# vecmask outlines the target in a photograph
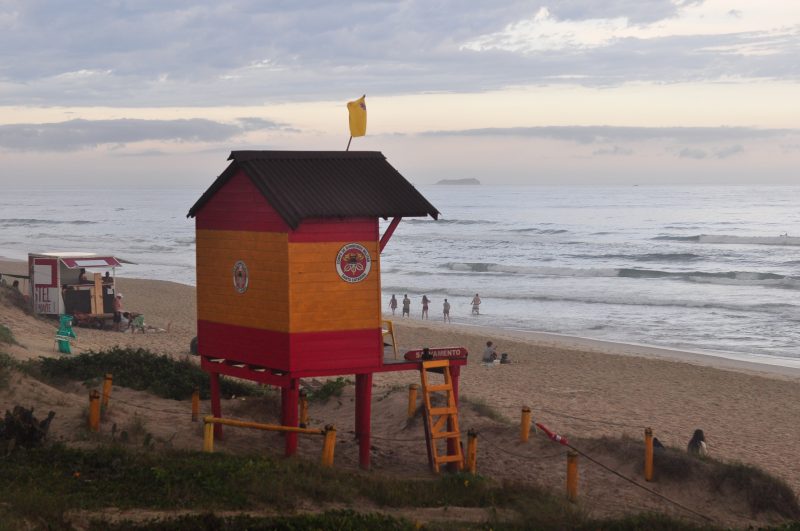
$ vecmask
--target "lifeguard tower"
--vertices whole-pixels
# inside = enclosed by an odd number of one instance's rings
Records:
[[[385,358],[381,322],[380,254],[402,217],[438,217],[439,212],[378,152],[235,151],[229,156],[230,164],[187,213],[196,220],[198,347],[203,369],[210,373],[213,416],[221,417],[219,375],[223,374],[281,387],[283,425],[297,427],[299,378],[354,374],[356,383],[355,428],[359,443],[359,460],[362,468],[370,468],[370,410],[373,372],[420,370],[420,360]],[[452,393],[457,396],[459,369],[467,362],[465,355],[450,361]],[[296,434],[286,434],[286,455],[293,455],[297,446]],[[383,235],[379,234],[378,218],[393,219]]]

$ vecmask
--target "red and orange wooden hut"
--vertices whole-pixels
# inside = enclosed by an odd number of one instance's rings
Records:
[[[381,318],[380,254],[402,217],[438,217],[439,213],[379,152],[235,151],[229,156],[230,164],[190,210],[188,216],[196,219],[198,346],[202,367],[211,374],[212,415],[221,417],[219,375],[228,375],[282,387],[282,424],[297,426],[299,378],[356,375],[356,429],[361,467],[369,468],[372,374],[379,371],[419,370],[419,362],[384,358]],[[457,393],[458,372],[467,359],[453,360],[450,370]],[[286,434],[286,453],[291,456],[296,450],[296,434]],[[383,235],[379,235],[379,218],[392,219]]]

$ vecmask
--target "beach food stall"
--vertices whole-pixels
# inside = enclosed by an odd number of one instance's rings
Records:
[[[380,255],[402,217],[438,217],[439,213],[379,152],[233,151],[230,164],[188,212],[196,221],[198,348],[202,366],[210,374],[213,417],[221,417],[219,376],[223,374],[281,387],[283,426],[297,426],[299,378],[356,375],[355,423],[361,467],[370,468],[370,407],[374,372],[422,369],[419,358],[393,359],[384,355],[381,308]],[[466,363],[466,351],[452,349],[447,378],[452,378],[451,394],[457,397],[459,369]],[[295,453],[296,434],[286,433],[286,455]],[[379,218],[393,219],[381,236]]]
[[[28,260],[30,283],[30,299],[34,313],[45,315],[57,315],[64,314],[99,319],[113,316],[113,305],[115,290],[115,269],[121,266],[120,260],[113,256],[102,256],[90,253],[70,252],[54,252],[50,253],[29,253]]]

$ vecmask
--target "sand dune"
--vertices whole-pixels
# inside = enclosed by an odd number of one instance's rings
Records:
[[[462,370],[461,397],[485,402],[513,422],[500,424],[464,407],[462,427],[480,429],[479,467],[483,473],[500,478],[533,480],[560,490],[563,486],[563,451],[543,438],[536,438],[527,447],[517,444],[515,424],[523,404],[532,407],[534,419],[578,441],[604,435],[627,435],[641,439],[644,427],[651,426],[658,438],[668,446],[684,447],[695,427],[704,429],[712,456],[754,464],[786,480],[796,491],[800,490],[800,465],[795,458],[800,431],[800,375],[797,370],[658,349],[585,340],[427,321],[396,319],[398,341],[403,349],[424,346],[466,346],[472,354],[470,363]],[[147,323],[165,331],[145,335],[78,329],[78,350],[107,348],[114,345],[139,346],[173,355],[185,355],[195,331],[195,288],[170,282],[119,279],[127,309],[144,312]],[[426,460],[420,425],[405,422],[405,385],[418,382],[417,372],[376,374],[373,409],[375,470],[416,475],[426,474]],[[115,387],[113,394],[119,402],[110,412],[118,426],[130,425],[136,416],[146,419],[147,429],[161,441],[175,447],[200,448],[200,425],[188,422],[188,404],[153,397],[143,393]],[[0,397],[0,409],[20,402],[56,410],[58,421],[52,425],[54,437],[70,441],[83,420],[86,389],[79,384],[67,389],[55,389],[21,376]],[[584,507],[598,515],[637,509],[670,510],[652,497],[632,489],[587,466],[580,475]],[[17,309],[0,306],[0,322],[11,329],[22,345],[4,349],[16,358],[53,356],[54,322],[32,317]],[[336,423],[341,439],[337,450],[337,466],[356,467],[357,448],[348,433],[353,431],[353,391],[349,387],[341,398],[311,409],[314,424]],[[233,430],[219,449],[243,452],[262,447],[273,454],[281,451],[279,436]],[[248,418],[277,418],[273,400],[245,401],[225,400],[222,411]],[[725,521],[740,523],[748,520],[746,515],[726,515],[731,510],[704,498],[701,492],[688,488],[681,499]],[[513,364],[487,368],[478,363],[486,339],[496,341],[499,352],[509,352]],[[319,441],[302,440],[300,452],[317,457]],[[0,272],[24,269],[24,264],[0,261]]]

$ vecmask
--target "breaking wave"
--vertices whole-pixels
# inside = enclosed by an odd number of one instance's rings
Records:
[[[654,240],[677,241],[713,244],[778,245],[783,246],[800,246],[800,237],[792,236],[783,236],[781,235],[772,237],[762,236],[743,236],[721,235],[702,235],[684,236],[662,235],[651,238]]]
[[[493,273],[515,275],[551,276],[560,277],[607,277],[654,279],[672,279],[692,282],[725,284],[758,285],[794,289],[800,289],[800,277],[796,277],[772,273],[739,271],[717,272],[690,271],[686,272],[678,272],[649,269],[627,268],[572,268],[537,266],[518,266],[479,262],[454,262],[443,264],[443,268],[456,272],[479,273]]]
[[[81,220],[48,220],[32,218],[4,218],[0,220],[0,226],[9,227],[22,227],[40,225],[60,225],[64,224],[71,225],[80,225],[97,224],[97,221]]]

